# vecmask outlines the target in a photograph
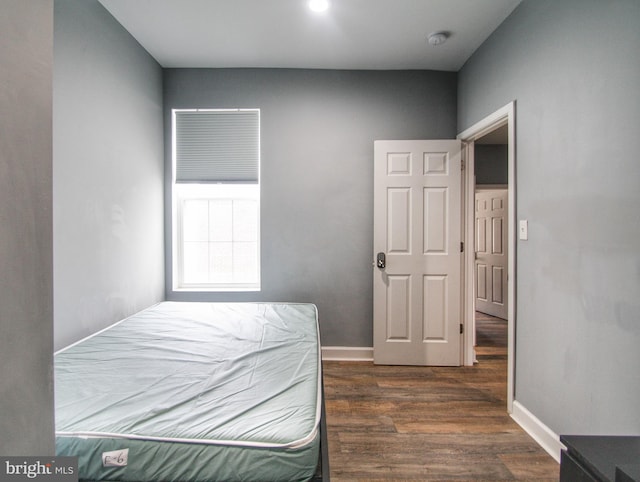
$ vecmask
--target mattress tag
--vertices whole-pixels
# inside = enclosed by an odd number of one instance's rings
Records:
[[[102,461],[103,467],[120,467],[127,466],[128,460],[129,448],[115,451],[107,452],[102,453]]]

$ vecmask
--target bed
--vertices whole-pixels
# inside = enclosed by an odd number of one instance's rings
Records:
[[[324,429],[321,365],[316,307],[311,304],[285,303],[228,303],[162,302],[62,350],[55,354],[56,436],[56,455],[78,457],[79,477],[84,480],[155,481],[175,480],[188,481],[267,481],[328,480],[328,462]]]

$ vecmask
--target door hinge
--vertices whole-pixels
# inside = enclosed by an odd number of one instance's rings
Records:
[[[465,168],[465,160],[463,159],[461,159],[461,170],[464,170]]]
[[[461,253],[464,252],[464,242],[461,242],[460,245],[460,251]]]
[[[463,334],[464,330],[464,326],[461,322],[460,327],[460,334]]]

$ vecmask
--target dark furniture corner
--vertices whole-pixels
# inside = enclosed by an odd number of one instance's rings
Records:
[[[560,442],[567,448],[561,453],[560,482],[640,482],[640,436],[598,436],[564,435],[560,437]]]

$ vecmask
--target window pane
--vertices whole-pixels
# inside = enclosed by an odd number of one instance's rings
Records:
[[[209,237],[209,241],[222,241],[231,242],[233,239],[232,235],[233,219],[233,213],[232,209],[233,203],[231,200],[221,199],[209,200]]]
[[[185,242],[183,245],[183,275],[185,283],[208,283],[209,253],[208,243],[204,242]]]
[[[236,200],[233,204],[233,240],[236,242],[241,241],[250,242],[257,241],[258,223],[258,203],[254,200]]]
[[[209,281],[213,283],[229,283],[233,282],[233,261],[232,257],[233,253],[233,244],[230,242],[217,242],[215,243],[210,243],[210,249],[209,268],[210,272],[209,277]]]
[[[259,185],[249,185],[211,184],[213,185],[184,184],[175,187],[179,201],[177,213],[179,217],[178,226],[183,229],[177,238],[180,253],[177,258],[183,262],[178,268],[178,289],[233,289],[236,284],[240,290],[249,289],[259,289],[260,277],[259,254]]]
[[[183,200],[183,240],[186,242],[193,242],[195,241],[204,242],[208,241],[207,217],[208,215],[208,204],[206,200],[190,199]]]
[[[258,257],[257,242],[235,242],[233,246],[234,274],[234,281],[238,283],[258,283],[258,278],[257,271]]]

